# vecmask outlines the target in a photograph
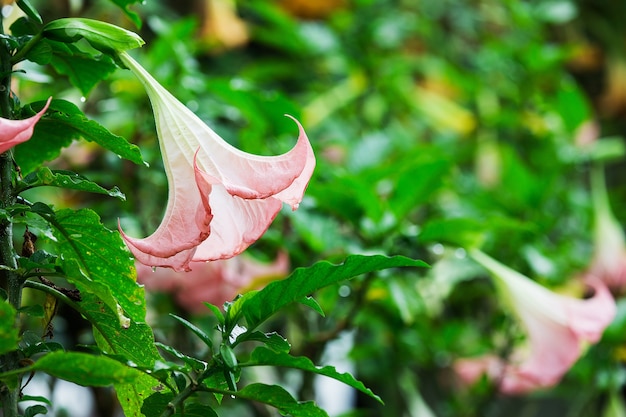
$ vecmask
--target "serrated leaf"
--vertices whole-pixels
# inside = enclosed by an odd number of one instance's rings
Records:
[[[279,386],[256,383],[248,385],[235,393],[231,394],[242,399],[252,400],[270,405],[278,409],[283,414],[295,417],[328,417],[327,413],[318,407],[311,401],[299,402],[295,399],[283,388]]]
[[[66,43],[72,43],[82,39],[87,40],[94,48],[107,53],[121,52],[139,47],[143,45],[144,41],[135,33],[114,25],[101,21],[83,18],[61,18],[53,21],[45,25],[43,29],[43,35],[47,38]]]
[[[16,323],[16,311],[12,305],[5,301],[0,301],[0,355],[18,349],[19,333]]]
[[[249,329],[253,329],[282,308],[291,303],[299,301],[323,287],[370,272],[395,267],[427,267],[428,265],[422,261],[399,256],[389,257],[381,255],[366,256],[362,255],[351,255],[339,266],[326,261],[319,262],[308,268],[298,268],[288,277],[279,281],[274,281],[261,290],[255,293],[242,304],[241,309],[248,325]]]
[[[363,383],[357,380],[350,373],[341,373],[331,366],[326,366],[322,367],[314,365],[308,357],[294,357],[285,352],[278,352],[259,345],[252,353],[250,358],[247,362],[240,364],[241,367],[258,366],[263,366],[284,367],[298,369],[314,373],[335,379],[358,390],[381,403],[383,403],[381,399],[369,389],[364,386]]]
[[[23,370],[24,372],[36,370],[45,372],[55,377],[81,385],[86,386],[107,386],[117,383],[129,383],[134,381],[143,374],[137,370],[108,357],[76,352],[70,352],[56,351],[46,355],[39,359],[32,365]]]
[[[40,167],[28,175],[23,180],[23,186],[22,190],[40,186],[51,186],[69,189],[96,193],[118,198],[124,202],[126,196],[116,187],[108,190],[93,182],[81,175],[70,171],[58,170],[53,171],[47,167]]]
[[[46,114],[35,126],[33,134],[30,140],[21,144],[15,148],[14,157],[24,173],[32,171],[44,162],[58,157],[62,148],[70,145],[73,140],[81,139],[97,143],[104,148],[109,150],[121,157],[137,164],[145,164],[141,155],[140,149],[123,138],[113,134],[97,122],[87,118],[77,106],[70,102],[63,100],[52,100]],[[29,117],[36,113],[37,109],[41,109],[45,102],[32,103],[30,108],[25,108],[20,116]]]

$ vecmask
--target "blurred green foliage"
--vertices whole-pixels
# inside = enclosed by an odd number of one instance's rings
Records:
[[[326,318],[298,306],[270,325],[282,329],[296,352],[320,360],[327,344],[346,331],[355,335],[349,359],[356,376],[384,400],[385,406],[360,396],[347,416],[619,416],[626,412],[619,398],[624,381],[625,304],[620,301],[618,317],[600,344],[592,348],[555,389],[518,398],[500,397],[486,380],[471,388],[459,386],[450,368],[454,359],[490,351],[520,337],[515,323],[501,308],[486,274],[466,257],[463,247],[479,245],[496,259],[552,288],[566,284],[588,265],[592,250],[592,207],[588,183],[590,164],[606,163],[610,196],[617,219],[626,223],[626,190],[622,184],[626,103],[624,6],[621,2],[576,0],[395,0],[239,1],[236,10],[209,8],[223,0],[184,2],[150,0],[130,7],[143,21],[140,32],[147,45],[132,53],[170,91],[232,144],[246,151],[273,155],[287,150],[295,142],[296,128],[284,113],[300,118],[315,149],[319,164],[299,210],[279,217],[263,238],[249,250],[258,256],[271,258],[280,248],[287,248],[294,268],[324,259],[337,260],[354,253],[400,254],[430,262],[431,270],[389,271],[322,290],[317,296]],[[127,197],[126,202],[89,195],[57,194],[56,207],[76,204],[96,209],[112,229],[118,218],[130,236],[147,235],[159,224],[167,193],[148,98],[129,72],[118,70],[89,91],[78,91],[58,75],[29,71],[17,83],[21,95],[43,99],[51,95],[81,101],[84,113],[140,147],[150,169],[124,161],[87,144],[73,145],[54,164],[82,172],[109,190],[117,185]],[[43,16],[87,16],[139,30],[116,8],[104,1],[32,1]],[[179,308],[161,295],[153,295],[154,325],[157,338],[193,350],[194,346],[164,313]],[[281,374],[305,400],[314,396],[312,381],[302,377],[294,382]],[[239,409],[224,400],[222,415],[270,415],[262,408]],[[215,324],[208,316],[199,319],[206,327]],[[596,124],[597,133],[585,133],[590,122]]]

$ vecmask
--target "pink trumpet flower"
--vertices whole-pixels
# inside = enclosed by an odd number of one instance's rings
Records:
[[[33,116],[29,118],[21,120],[15,120],[0,118],[0,153],[3,153],[19,144],[29,140],[32,136],[35,124],[38,122],[48,108],[51,99],[50,97],[42,110]]]
[[[265,232],[281,208],[283,203],[289,204],[294,211],[298,207],[315,167],[315,158],[309,141],[301,125],[294,119],[299,129],[299,137],[295,146],[287,153],[276,156],[260,156],[240,151],[226,142],[164,88],[143,68],[124,51],[120,56],[121,60],[142,82],[152,103],[160,146],[169,186],[168,201],[164,217],[160,225],[152,235],[142,239],[130,237],[121,231],[123,239],[137,260],[145,265],[169,267],[177,271],[190,270],[191,261],[210,261],[229,258],[242,252]]]
[[[594,252],[590,268],[590,273],[598,277],[603,281],[613,290],[618,293],[626,289],[626,245],[624,231],[612,212],[606,187],[603,166],[595,166],[592,171],[592,190],[595,220],[594,233]]]
[[[498,383],[500,391],[507,394],[520,394],[555,385],[579,358],[588,344],[597,342],[616,314],[616,304],[606,285],[598,278],[590,275],[586,277],[586,284],[596,292],[589,299],[579,299],[555,293],[491,258],[482,252],[476,250],[471,252],[472,257],[492,274],[501,297],[517,316],[527,333],[526,346],[516,348],[506,362],[501,357],[487,356],[459,360],[455,364],[455,369],[463,381],[474,382],[482,373]]]
[[[207,302],[221,307],[225,302],[233,300],[236,295],[254,289],[260,288],[270,281],[285,277],[289,270],[289,260],[286,253],[280,252],[275,260],[271,263],[262,263],[249,256],[243,255],[228,259],[211,262],[190,262],[190,272],[179,272],[161,268],[154,270],[149,267],[136,262],[138,281],[144,284],[148,290],[169,293],[173,295],[178,305],[193,313],[199,314],[209,312],[203,302]]]

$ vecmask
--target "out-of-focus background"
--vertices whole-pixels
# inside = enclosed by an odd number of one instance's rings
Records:
[[[606,0],[248,0],[147,1],[128,7],[144,21],[140,29],[108,0],[31,0],[46,21],[67,16],[93,17],[139,32],[147,45],[130,53],[178,98],[232,144],[248,152],[270,155],[284,152],[295,143],[298,128],[284,113],[300,119],[316,152],[318,164],[301,207],[295,212],[285,209],[262,239],[247,251],[246,259],[267,264],[286,254],[291,269],[325,259],[338,262],[351,253],[401,254],[427,261],[433,268],[395,271],[363,277],[316,294],[326,318],[297,305],[271,324],[293,344],[293,352],[353,373],[384,400],[385,405],[314,378],[293,372],[242,376],[246,378],[276,379],[302,398],[316,398],[334,416],[444,417],[471,416],[626,416],[623,397],[626,331],[626,307],[618,290],[618,315],[600,343],[591,347],[556,387],[519,396],[504,396],[487,379],[466,387],[451,370],[455,359],[501,350],[525,337],[515,319],[503,305],[485,271],[468,258],[465,248],[480,243],[484,252],[555,291],[562,291],[590,264],[594,250],[594,214],[590,186],[591,167],[604,166],[612,211],[619,222],[626,222],[626,188],[624,184],[624,136],[626,132],[626,2]],[[140,146],[150,168],[133,165],[89,143],[77,143],[66,150],[54,166],[78,171],[105,186],[118,186],[127,195],[127,202],[50,190],[57,207],[82,205],[96,209],[113,230],[119,218],[129,236],[146,236],[159,224],[168,193],[148,97],[129,71],[111,69],[108,79],[87,91],[76,90],[67,80],[25,62],[26,74],[16,75],[15,90],[32,100],[53,96],[76,102],[88,114],[113,132]],[[167,314],[172,311],[210,328],[215,323],[210,314],[176,292],[148,288],[151,321],[156,337],[191,353],[196,346]],[[81,319],[60,315],[57,333],[72,343],[82,342]],[[224,401],[219,416],[270,416],[268,409]],[[262,285],[263,276],[246,285]]]

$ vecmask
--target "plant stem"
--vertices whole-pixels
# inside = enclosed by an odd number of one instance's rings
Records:
[[[9,119],[13,117],[10,92],[11,88],[11,56],[9,46],[4,38],[0,43],[0,116]],[[15,203],[13,176],[15,170],[11,150],[0,155],[0,208],[5,209]],[[13,244],[13,226],[11,220],[2,220],[0,224],[0,263],[12,269],[17,267],[15,250]],[[0,399],[4,417],[18,417],[18,403],[20,388],[20,380],[18,376],[8,384],[0,384]],[[7,293],[7,301],[17,310],[21,307],[22,280],[16,273],[10,270],[1,270],[0,275],[0,287]],[[19,368],[19,357],[17,351],[13,351],[0,356],[0,372],[6,372]],[[0,18],[0,34],[4,34],[3,22]],[[18,326],[17,319],[14,326]]]

